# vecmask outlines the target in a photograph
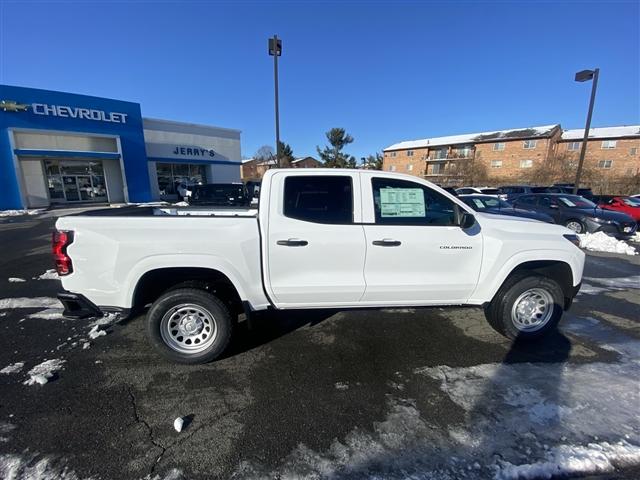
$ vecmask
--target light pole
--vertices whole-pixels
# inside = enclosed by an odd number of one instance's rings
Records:
[[[593,110],[596,92],[599,73],[599,67],[594,70],[585,70],[575,73],[575,81],[580,82],[584,82],[592,79],[592,87],[589,106],[583,139],[581,146],[579,161],[573,190],[573,194],[576,195],[578,190],[586,151],[589,132]]]
[[[273,38],[269,38],[268,46],[269,54],[274,57],[274,77],[275,99],[275,123],[276,145],[276,163],[277,167],[280,167],[280,159],[281,155],[280,148],[279,119],[279,103],[278,80],[278,58],[282,53],[282,42],[275,34]]]

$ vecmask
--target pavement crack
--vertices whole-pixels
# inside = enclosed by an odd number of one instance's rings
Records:
[[[150,442],[156,447],[160,449],[160,453],[151,468],[149,473],[151,474],[155,473],[155,469],[156,467],[163,457],[167,450],[167,448],[165,447],[154,438],[153,431],[152,427],[149,424],[140,414],[138,409],[137,402],[136,398],[131,387],[128,387],[127,391],[131,402],[133,413],[134,418],[135,422],[140,424],[144,426],[147,432],[148,437]]]

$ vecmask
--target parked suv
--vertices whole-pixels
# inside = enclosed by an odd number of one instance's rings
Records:
[[[545,213],[549,215],[559,224],[563,225],[577,233],[593,233],[601,231],[619,238],[628,238],[636,232],[637,226],[633,218],[623,213],[610,211],[599,208],[596,204],[581,196],[577,195],[550,193],[521,195],[513,203],[515,208]]]
[[[548,192],[548,187],[541,186],[519,185],[509,185],[500,187],[500,198],[507,201],[511,201],[521,195],[535,193],[543,193]]]

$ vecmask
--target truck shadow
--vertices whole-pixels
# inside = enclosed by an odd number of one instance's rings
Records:
[[[316,325],[336,314],[337,310],[315,309],[311,310],[273,311],[254,313],[250,319],[245,319],[236,324],[231,342],[226,351],[219,359],[228,358],[246,352],[271,342],[303,327]]]

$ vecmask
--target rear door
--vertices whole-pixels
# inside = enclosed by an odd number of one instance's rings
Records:
[[[466,230],[458,226],[456,210],[459,206],[449,198],[422,183],[366,172],[362,172],[362,185],[363,214],[367,253],[365,267],[366,290],[362,301],[367,304],[398,305],[421,305],[451,303],[464,303],[475,289],[479,274],[482,256],[482,235],[478,224]]]
[[[266,259],[266,287],[270,297],[278,307],[314,307],[355,305],[362,297],[365,287],[364,277],[365,245],[364,233],[361,222],[360,182],[358,173],[331,172],[312,174],[304,172],[276,172],[271,178],[267,224],[263,226],[267,238],[263,242]]]

